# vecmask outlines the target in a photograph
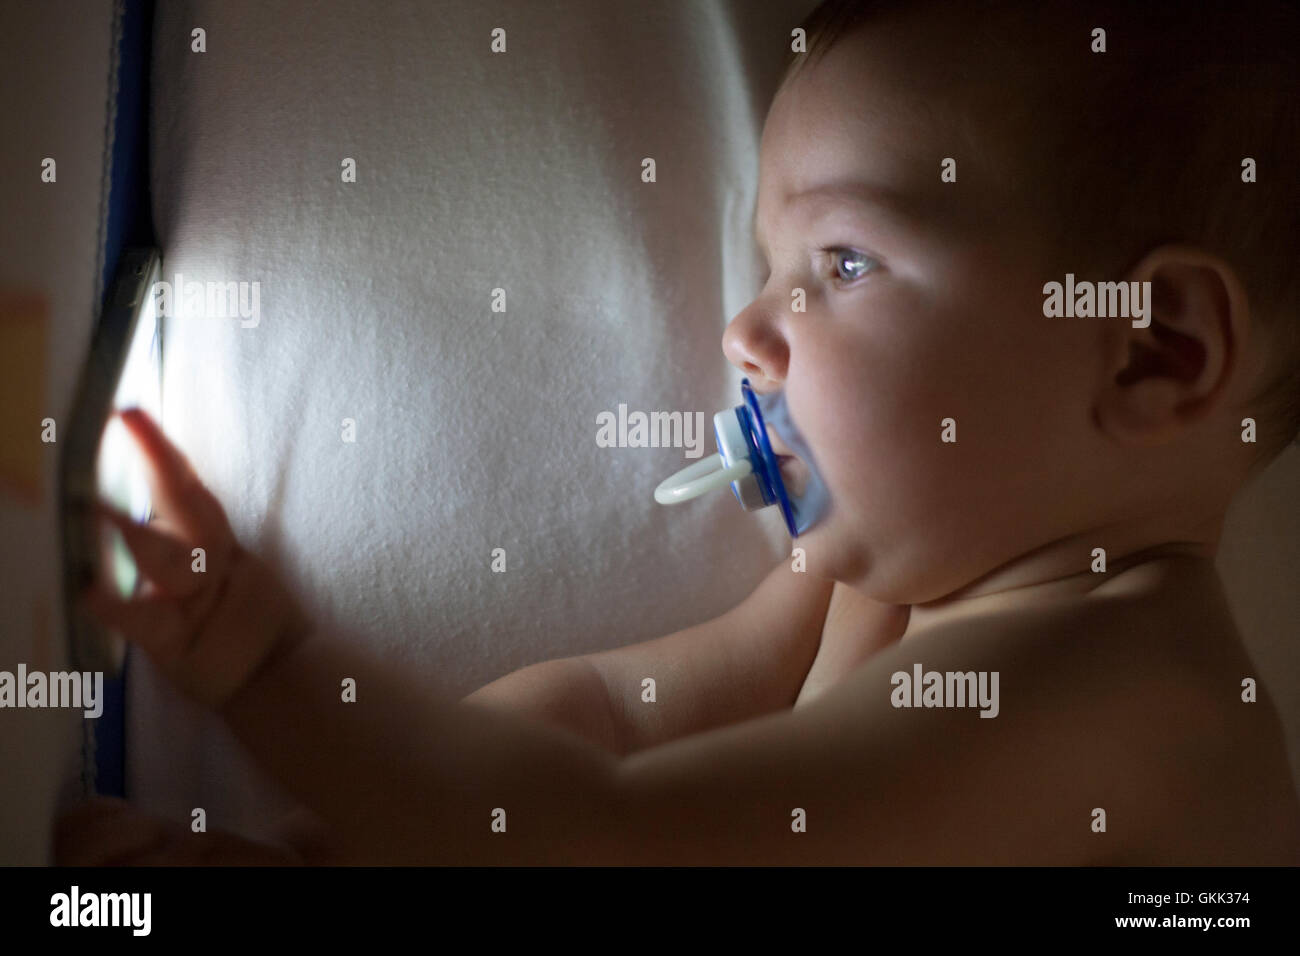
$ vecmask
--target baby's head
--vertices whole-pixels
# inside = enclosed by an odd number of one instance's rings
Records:
[[[723,351],[763,392],[779,386],[831,492],[833,510],[799,542],[820,572],[890,603],[925,603],[953,593],[1036,551],[1066,574],[1086,570],[1094,546],[1112,558],[1177,541],[1214,547],[1229,499],[1246,479],[1285,448],[1300,428],[1300,339],[1296,258],[1300,87],[1293,61],[1295,18],[1286,7],[1234,3],[1230,14],[1180,3],[1091,3],[1076,13],[1036,1],[975,4],[829,1],[807,20],[809,51],[795,54],[768,116],[762,140],[756,224],[770,272],[761,294],[727,326]],[[1150,282],[1149,318],[1045,316],[1046,283],[1065,283]],[[1243,442],[1243,418],[1254,419],[1256,443]]]

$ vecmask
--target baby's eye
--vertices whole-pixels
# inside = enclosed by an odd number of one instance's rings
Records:
[[[840,247],[832,247],[821,250],[827,256],[834,268],[835,278],[842,282],[852,282],[871,272],[875,271],[879,266],[879,262],[872,257],[848,248]]]

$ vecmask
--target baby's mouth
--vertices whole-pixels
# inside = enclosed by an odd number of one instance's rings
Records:
[[[778,467],[787,490],[788,494],[797,497],[803,494],[809,477],[809,472],[805,463],[795,456],[783,456],[778,456]]]
[[[783,481],[789,494],[797,497],[804,492],[809,476],[809,469],[803,461],[791,453],[774,430],[768,427],[769,442],[773,452],[777,457],[777,464]]]

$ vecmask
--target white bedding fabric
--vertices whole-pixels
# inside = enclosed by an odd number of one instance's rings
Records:
[[[707,619],[733,606],[788,549],[775,509],[751,516],[725,494],[666,510],[651,500],[655,483],[686,462],[682,450],[596,447],[596,414],[609,410],[712,412],[737,403],[739,378],[719,349],[724,325],[757,291],[758,266],[750,239],[761,126],[790,31],[815,0],[671,0],[667,2],[451,0],[435,3],[178,1],[159,5],[154,39],[152,189],[167,278],[260,283],[260,324],[245,329],[236,318],[177,318],[166,325],[165,424],[224,503],[243,542],[280,565],[322,624],[372,646],[435,693],[458,696],[527,663],[640,641]],[[178,700],[134,654],[128,713],[128,792],[141,806],[182,819],[204,806],[211,826],[264,837],[291,804],[252,767],[224,728]],[[1290,725],[1297,725],[1296,506],[1296,452],[1267,476],[1226,545],[1228,583],[1263,675],[1275,683]],[[488,52],[492,28],[507,29],[507,54]],[[357,183],[339,182],[344,157],[357,160]],[[491,551],[505,548],[508,572],[490,573]],[[190,52],[192,28],[205,28],[207,53]],[[642,158],[657,160],[657,183],[641,182]],[[342,419],[356,420],[356,443],[341,441]],[[489,308],[496,287],[507,292],[505,315]]]
[[[704,412],[711,454],[713,412],[739,402],[739,376],[720,351],[724,324],[757,293],[760,266],[750,237],[762,124],[792,29],[816,2],[444,0],[437,3],[290,3],[190,0],[159,5],[154,35],[152,191],[167,280],[260,282],[260,321],[178,315],[165,326],[164,424],[226,507],[243,543],[279,563],[321,623],[371,645],[436,693],[462,695],[522,665],[651,638],[715,616],[737,603],[789,548],[776,509],[749,515],[726,493],[667,509],[653,502],[654,485],[687,462],[683,449],[597,447],[597,413],[618,410]],[[262,837],[290,805],[248,761],[224,727],[180,701],[133,651],[128,711],[128,794],[144,807],[182,819],[204,806],[210,825]],[[506,28],[507,53],[490,54],[491,30]],[[656,159],[657,183],[641,182],[642,158]],[[340,182],[343,158],[357,160],[357,182]],[[492,549],[505,548],[507,572],[491,573]],[[192,28],[206,30],[206,53],[191,52]],[[494,288],[506,290],[507,313],[491,312]],[[341,440],[343,419],[356,420],[356,443]]]

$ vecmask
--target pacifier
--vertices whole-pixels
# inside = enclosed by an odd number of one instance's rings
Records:
[[[661,504],[674,504],[692,499],[728,484],[745,511],[752,511],[778,504],[792,538],[796,538],[821,518],[829,502],[829,495],[810,452],[789,415],[784,390],[760,396],[755,394],[746,377],[741,384],[743,404],[716,413],[714,417],[715,440],[718,452],[681,470],[660,484],[655,491],[655,500]],[[808,479],[799,495],[790,493],[780,473],[778,457],[773,453],[766,428],[768,423],[808,469]]]

